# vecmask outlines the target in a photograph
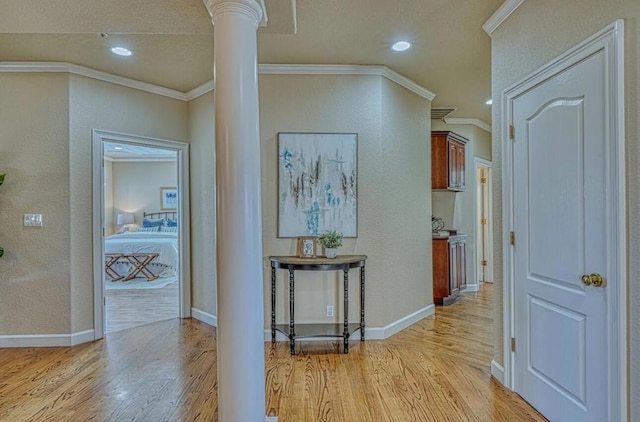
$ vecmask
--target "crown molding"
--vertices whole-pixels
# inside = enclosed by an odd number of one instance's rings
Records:
[[[491,125],[490,125],[483,121],[479,119],[475,118],[446,118],[442,120],[447,124],[454,125],[472,125],[491,133],[492,129]]]
[[[62,62],[0,62],[0,73],[69,73],[119,85],[183,101],[187,101],[186,94],[181,92],[156,85],[120,76],[73,64]]]
[[[209,92],[214,90],[215,83],[213,79],[189,91],[185,95],[186,97],[186,101],[191,101]]]
[[[436,94],[394,71],[385,66],[379,65],[318,65],[314,64],[310,65],[302,64],[261,64],[259,67],[259,74],[298,74],[302,75],[321,74],[362,75],[371,75],[382,76],[402,86],[420,96],[430,101],[434,99]]]
[[[185,93],[156,85],[124,77],[119,76],[77,65],[63,62],[0,62],[0,73],[69,73],[103,81],[187,102],[214,90],[215,81],[211,80]],[[379,65],[303,65],[291,64],[287,65],[261,64],[258,68],[259,74],[286,75],[364,75],[383,76],[391,81],[432,102],[436,94],[385,66]]]
[[[258,67],[258,73],[264,75],[363,75],[382,76],[402,86],[420,96],[430,101],[434,99],[436,94],[394,71],[385,66],[377,65],[328,65],[286,64],[260,64]],[[211,80],[193,89],[186,94],[188,102],[215,89],[214,81]]]
[[[494,31],[526,0],[506,0],[482,26],[483,29],[490,37]]]

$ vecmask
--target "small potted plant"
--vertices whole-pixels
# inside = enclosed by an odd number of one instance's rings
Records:
[[[319,238],[319,242],[324,248],[326,258],[335,258],[337,254],[337,248],[342,246],[343,234],[337,231],[328,231]]]

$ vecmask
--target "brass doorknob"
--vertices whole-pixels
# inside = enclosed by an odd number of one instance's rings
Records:
[[[604,281],[603,277],[599,274],[595,273],[591,273],[593,274],[587,275],[586,274],[581,277],[581,281],[587,286],[602,287],[604,286]]]

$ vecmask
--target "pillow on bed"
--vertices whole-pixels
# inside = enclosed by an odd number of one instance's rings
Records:
[[[145,218],[144,217],[142,226],[143,228],[156,227],[156,228],[162,226],[166,225],[166,220],[163,218],[152,219],[150,218]]]
[[[137,228],[136,232],[157,232],[159,231],[159,227],[157,226],[153,227],[141,227]]]
[[[169,218],[166,221],[166,226],[171,227],[177,227],[177,219],[173,219]]]
[[[177,226],[175,227],[170,227],[172,226],[166,227],[167,226],[163,226],[161,227],[160,228],[160,232],[173,233],[177,233]]]

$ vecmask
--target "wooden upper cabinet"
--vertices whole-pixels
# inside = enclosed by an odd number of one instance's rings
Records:
[[[432,131],[431,141],[432,165],[432,190],[440,190],[465,191],[465,145],[469,140],[451,131]]]

